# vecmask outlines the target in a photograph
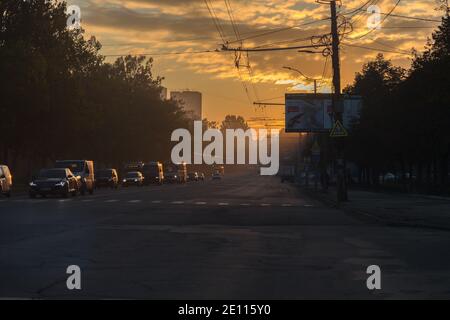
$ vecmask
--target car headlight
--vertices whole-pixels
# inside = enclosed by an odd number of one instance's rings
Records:
[[[123,179],[124,184],[126,182],[128,181],[125,179]]]
[[[138,179],[134,179],[134,182],[138,182]]]
[[[35,184],[37,183],[31,182],[29,184],[30,187],[34,187],[38,185]]]

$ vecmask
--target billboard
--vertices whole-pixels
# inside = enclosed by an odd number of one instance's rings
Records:
[[[332,109],[332,94],[297,94],[286,94],[285,99],[285,128],[286,132],[329,132],[333,127],[335,122],[333,118]],[[343,121],[344,128],[350,128],[353,120],[359,118],[362,103],[362,99],[358,96],[353,96],[343,95],[342,97],[344,106]]]

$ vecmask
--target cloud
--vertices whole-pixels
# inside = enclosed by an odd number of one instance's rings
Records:
[[[183,83],[196,86],[191,79],[212,79],[221,81],[228,86],[244,81],[250,89],[252,85],[265,88],[272,86],[275,94],[294,89],[311,90],[311,84],[295,78],[293,74],[282,69],[283,65],[296,67],[309,77],[323,78],[328,87],[331,74],[331,61],[320,54],[299,53],[295,50],[276,52],[265,52],[236,55],[232,53],[185,54],[169,54],[178,52],[220,49],[223,42],[222,37],[233,47],[240,47],[242,42],[236,41],[236,33],[241,38],[247,39],[242,44],[243,48],[279,46],[292,46],[310,44],[305,38],[329,33],[329,20],[325,20],[329,15],[329,6],[319,4],[314,0],[230,0],[232,16],[236,24],[233,29],[225,2],[221,0],[210,0],[211,7],[221,29],[221,36],[203,0],[70,0],[68,4],[78,4],[82,10],[82,24],[88,35],[95,35],[103,45],[102,53],[108,55],[123,54],[164,53],[155,57],[155,64],[163,72],[177,78],[171,81],[176,85]],[[367,48],[342,46],[342,85],[352,82],[355,72],[360,70],[361,64],[376,56],[377,51],[366,48],[383,49],[386,57],[393,59],[395,63],[407,67],[410,62],[407,52],[413,47],[422,50],[436,23],[424,22],[390,17],[385,20],[381,28],[360,39],[356,38],[368,32],[366,22],[369,15],[366,11],[352,11],[363,4],[360,0],[343,1],[339,13],[353,12],[345,16],[352,22],[354,30],[343,42]],[[427,0],[402,1],[394,12],[403,15],[437,19],[440,13],[434,10],[435,2]],[[383,12],[389,12],[396,2],[392,0],[382,0],[377,2]],[[246,99],[245,92],[241,89],[239,99]]]

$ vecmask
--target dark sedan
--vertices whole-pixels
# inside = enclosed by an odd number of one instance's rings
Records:
[[[135,186],[143,186],[144,182],[144,178],[141,172],[135,171],[131,172],[128,172],[124,178],[122,182],[122,185],[125,187],[134,185]]]
[[[75,195],[78,193],[80,185],[79,180],[73,174],[70,169],[64,168],[57,168],[53,169],[44,169],[40,171],[37,177],[30,182],[29,187],[29,196],[34,199],[36,195],[40,195],[44,197],[48,195],[59,195],[67,198],[69,194]]]

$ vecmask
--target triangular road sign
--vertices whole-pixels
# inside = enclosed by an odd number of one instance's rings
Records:
[[[339,120],[337,120],[332,130],[331,129],[330,137],[346,137],[348,136],[348,132]]]

